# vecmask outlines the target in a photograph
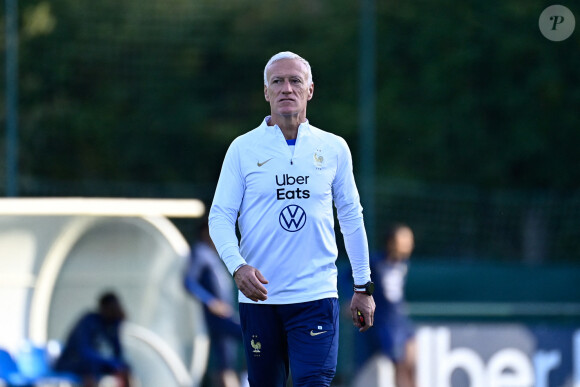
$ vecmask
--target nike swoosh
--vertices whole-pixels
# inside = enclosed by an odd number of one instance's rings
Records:
[[[327,332],[328,331],[324,331],[314,332],[312,329],[310,332],[311,337],[312,336],[316,336]]]
[[[257,166],[260,167],[262,166],[271,160],[273,159],[271,158],[261,163],[259,162],[257,162]]]

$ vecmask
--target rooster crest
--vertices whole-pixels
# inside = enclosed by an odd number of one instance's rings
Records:
[[[261,348],[261,343],[259,342],[254,342],[253,338],[251,341],[251,345],[254,350],[253,352],[255,353],[259,353]]]

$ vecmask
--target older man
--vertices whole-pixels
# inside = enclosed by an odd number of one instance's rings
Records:
[[[257,387],[285,386],[290,366],[294,386],[329,386],[335,374],[337,361],[339,311],[336,261],[338,252],[334,231],[333,202],[337,209],[338,218],[353,272],[354,282],[351,310],[354,325],[364,332],[373,324],[375,303],[372,297],[373,285],[370,279],[368,247],[359,196],[354,180],[351,155],[347,143],[338,136],[312,126],[306,118],[307,103],[312,99],[314,90],[310,65],[305,59],[291,52],[281,52],[271,57],[264,70],[264,95],[270,106],[270,113],[257,128],[238,137],[231,144],[225,157],[209,216],[210,234],[219,253],[239,288],[240,315],[250,384]],[[238,244],[236,233],[236,220],[242,237]]]

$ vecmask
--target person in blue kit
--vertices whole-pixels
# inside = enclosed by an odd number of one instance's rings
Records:
[[[376,284],[375,295],[377,310],[375,314],[375,328],[368,337],[372,353],[377,353],[385,355],[393,362],[395,373],[395,386],[400,387],[415,387],[415,373],[416,351],[414,326],[408,315],[405,299],[405,286],[409,265],[409,261],[414,248],[414,235],[410,227],[400,223],[389,228],[385,237],[385,250],[371,259],[372,277]]]
[[[225,156],[209,215],[210,234],[219,253],[238,287],[239,310],[249,382],[252,387],[284,387],[290,374],[294,386],[329,386],[336,373],[339,329],[339,311],[336,262],[338,251],[334,230],[334,204],[353,274],[353,294],[349,308],[354,324],[363,333],[373,325],[375,304],[372,296],[373,286],[370,277],[368,245],[360,201],[353,174],[352,158],[347,143],[340,137],[312,126],[306,117],[307,104],[313,98],[314,86],[310,64],[297,54],[286,51],[272,56],[264,68],[264,96],[270,107],[270,113],[257,128],[237,137],[231,144]],[[241,238],[237,241],[236,222]]]
[[[82,381],[83,387],[96,387],[102,376],[113,375],[126,387],[130,387],[130,368],[123,356],[123,352],[119,337],[120,325],[125,318],[125,314],[118,296],[111,292],[106,292],[100,296],[98,303],[98,311],[84,314],[78,321],[70,332],[61,354],[55,363],[55,370],[62,372],[67,372],[78,376]]]
[[[215,364],[210,364],[210,368],[218,375],[210,375],[212,386],[227,387],[239,387],[240,383],[236,370],[238,346],[242,339],[241,328],[233,307],[234,301],[233,281],[217,252],[209,235],[207,220],[203,220],[198,229],[197,241],[194,245],[184,278],[184,285],[188,292],[203,304],[204,313],[211,344],[212,358]]]

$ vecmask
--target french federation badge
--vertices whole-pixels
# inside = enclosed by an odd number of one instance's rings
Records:
[[[323,154],[322,147],[320,146],[319,145],[314,153],[314,163],[315,167],[319,170],[323,168],[325,164],[324,156]]]
[[[257,341],[258,337],[257,335],[252,335],[251,346],[253,349],[254,357],[260,357],[261,349],[262,345],[261,342]],[[253,340],[256,339],[256,341]]]

